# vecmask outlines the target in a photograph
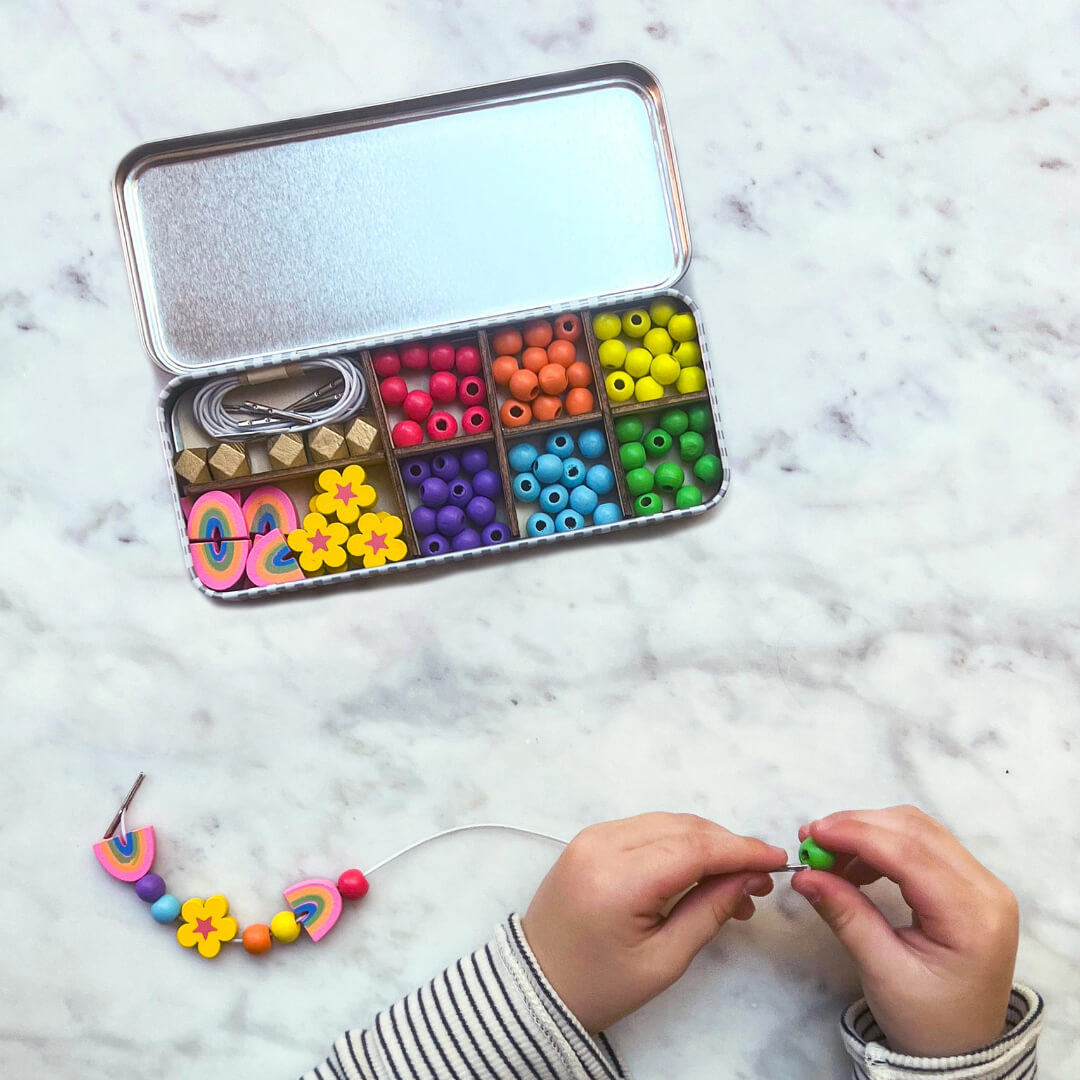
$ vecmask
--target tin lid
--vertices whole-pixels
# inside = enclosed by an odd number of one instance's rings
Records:
[[[515,317],[662,290],[682,277],[690,260],[690,239],[660,86],[650,73],[634,63],[615,63],[323,116],[145,145],[131,152],[118,168],[113,190],[132,291],[146,349],[160,366],[177,373],[412,337],[501,317]]]

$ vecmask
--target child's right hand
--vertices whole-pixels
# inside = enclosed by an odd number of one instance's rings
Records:
[[[920,1057],[966,1054],[994,1042],[1003,1032],[1012,983],[1018,936],[1018,907],[1012,892],[983,866],[938,822],[912,806],[833,814],[800,829],[800,840],[809,835],[824,848],[838,853],[838,862],[831,872],[804,871],[794,874],[791,886],[809,900],[851,954],[857,966],[867,1001],[892,1050]],[[894,929],[858,887],[884,876],[897,883],[912,913],[912,925]]]

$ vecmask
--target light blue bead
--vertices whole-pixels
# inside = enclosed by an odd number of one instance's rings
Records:
[[[529,470],[539,455],[537,448],[529,443],[520,443],[510,449],[507,456],[508,462],[512,470],[516,472],[525,472]]]
[[[547,452],[558,456],[565,459],[574,453],[575,448],[573,439],[569,432],[565,431],[558,431],[549,436],[546,445]]]
[[[536,501],[540,495],[541,486],[538,480],[531,473],[525,472],[517,475],[513,482],[514,497],[521,503],[531,503]]]
[[[566,488],[560,484],[553,484],[543,488],[540,494],[540,505],[543,511],[550,514],[556,513],[566,508],[569,501],[569,494]]]
[[[528,520],[526,524],[526,533],[531,537],[548,535],[555,532],[555,524],[553,519],[546,513],[534,513]]]
[[[563,465],[563,458],[551,453],[547,453],[538,456],[531,467],[533,474],[540,483],[545,485],[554,483],[562,479]]]
[[[592,459],[601,457],[606,452],[606,441],[602,432],[595,428],[589,428],[581,432],[578,437],[578,451],[583,458]]]
[[[573,489],[584,483],[586,478],[586,468],[584,462],[576,457],[570,457],[564,460],[561,482],[567,489]]]
[[[155,921],[165,924],[172,922],[180,915],[181,904],[178,898],[171,894],[165,893],[151,905],[150,912]]]
[[[615,480],[611,469],[604,465],[598,464],[589,468],[586,475],[586,484],[599,495],[607,494],[613,489]]]
[[[593,522],[597,525],[605,525],[614,523],[622,519],[622,513],[618,504],[611,502],[599,504],[593,513]]]
[[[557,532],[567,532],[576,530],[582,528],[584,524],[584,520],[581,515],[571,509],[567,509],[559,513],[555,520],[555,528]]]
[[[579,514],[585,516],[592,514],[598,505],[599,499],[596,493],[586,485],[582,485],[575,488],[570,492],[569,501],[570,508]]]

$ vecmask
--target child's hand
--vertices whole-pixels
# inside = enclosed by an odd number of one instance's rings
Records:
[[[588,827],[571,842],[540,886],[522,922],[526,937],[547,979],[587,1031],[595,1033],[628,1014],[673,984],[729,918],[749,919],[755,911],[750,895],[763,896],[771,892],[773,881],[764,872],[785,865],[785,851],[755,839],[742,837],[697,816],[654,813]],[[697,886],[667,910],[673,900],[697,882]]]
[[[1012,982],[1018,937],[1018,904],[1009,889],[980,864],[941,824],[914,807],[835,813],[800,829],[800,840],[810,835],[823,847],[839,854],[832,872],[805,871],[794,874],[791,886],[810,901],[856,961],[867,1002],[893,1050],[916,1056],[942,1056],[970,1052],[993,1042],[1003,1033]],[[858,887],[884,876],[896,883],[912,912],[912,926],[894,929]]]

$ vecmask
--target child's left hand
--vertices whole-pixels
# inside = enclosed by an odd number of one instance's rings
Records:
[[[653,813],[588,827],[572,841],[541,884],[522,922],[526,937],[548,981],[589,1033],[600,1031],[661,993],[684,973],[695,955],[710,941],[729,918],[748,919],[755,913],[751,896],[766,896],[774,885],[767,873],[786,864],[786,852],[759,840],[738,835],[695,815]],[[690,889],[666,914],[670,902]]]

